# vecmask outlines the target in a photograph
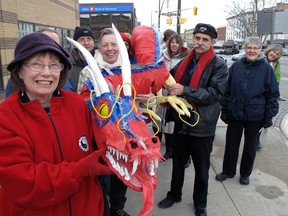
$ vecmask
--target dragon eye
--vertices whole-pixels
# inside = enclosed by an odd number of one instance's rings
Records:
[[[109,109],[107,105],[104,103],[100,106],[100,107],[99,111],[101,116],[106,117],[108,116]]]
[[[138,148],[138,146],[137,142],[133,141],[130,141],[131,148],[134,149]]]

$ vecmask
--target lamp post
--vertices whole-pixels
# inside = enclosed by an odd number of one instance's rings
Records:
[[[158,12],[158,32],[160,32],[160,19],[163,6],[163,5],[165,1],[165,0],[162,1],[162,5],[161,3],[161,0],[159,0],[159,4],[158,7],[159,5]]]
[[[181,0],[178,0],[177,16],[177,33],[180,34],[180,30],[181,26],[180,24],[181,10]]]

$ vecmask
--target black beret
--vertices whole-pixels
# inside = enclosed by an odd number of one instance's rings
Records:
[[[193,32],[193,34],[199,33],[206,34],[210,36],[214,39],[217,39],[217,32],[215,28],[211,25],[210,24],[198,23],[195,28]]]

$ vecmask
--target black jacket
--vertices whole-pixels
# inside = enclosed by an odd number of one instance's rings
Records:
[[[219,116],[221,107],[220,103],[224,93],[225,85],[228,79],[228,68],[226,64],[223,59],[215,55],[210,64],[206,66],[203,73],[199,83],[198,88],[190,88],[189,85],[191,77],[190,77],[188,69],[190,65],[187,68],[185,74],[180,82],[180,84],[184,85],[184,91],[181,97],[186,99],[189,103],[190,100],[195,106],[193,110],[200,114],[200,119],[197,125],[193,127],[186,124],[181,121],[177,121],[176,124],[175,130],[179,130],[179,132],[187,135],[200,137],[204,137],[211,136],[215,135],[216,126]],[[191,112],[191,117],[182,117],[191,124],[194,124],[197,120],[197,115]],[[170,71],[172,75],[174,74],[180,64],[180,63]]]
[[[275,75],[271,66],[267,63],[263,57],[258,58],[255,62],[249,62],[245,57],[235,62],[229,69],[229,78],[225,92],[222,111],[224,115],[226,115],[229,122],[229,119],[245,122],[260,122],[272,120],[272,119],[278,112],[279,106],[278,101],[279,95],[279,90]]]

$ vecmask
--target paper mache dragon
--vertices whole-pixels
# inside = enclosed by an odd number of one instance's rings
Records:
[[[152,28],[145,26],[139,26],[134,28],[132,34],[131,42],[135,52],[137,64],[131,65],[129,61],[129,57],[124,43],[118,31],[112,23],[113,28],[119,48],[121,61],[121,69],[111,69],[114,75],[110,75],[100,70],[92,55],[81,45],[77,42],[67,37],[70,42],[80,50],[88,63],[88,69],[90,77],[87,81],[81,93],[86,100],[89,107],[91,116],[93,120],[93,131],[98,148],[107,148],[106,154],[103,158],[107,164],[119,178],[129,187],[137,191],[142,192],[142,208],[139,214],[141,216],[146,216],[151,212],[154,206],[154,190],[157,186],[157,178],[156,171],[159,161],[164,160],[160,152],[160,142],[158,136],[151,136],[145,122],[146,116],[143,115],[143,110],[153,117],[158,118],[155,113],[147,107],[146,109],[141,109],[136,102],[136,94],[158,93],[157,100],[157,104],[162,103],[169,102],[176,110],[180,115],[190,115],[188,108],[193,108],[188,102],[175,96],[163,96],[159,95],[163,86],[176,83],[174,79],[166,69],[165,63],[160,58],[160,47],[157,32]]]

